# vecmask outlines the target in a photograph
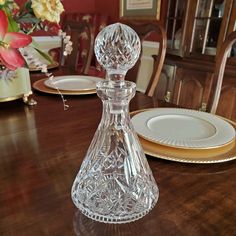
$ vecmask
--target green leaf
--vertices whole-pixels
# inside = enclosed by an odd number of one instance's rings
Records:
[[[16,23],[12,17],[8,17],[8,32],[18,32],[20,30],[18,24]]]
[[[34,15],[34,12],[32,8],[32,2],[31,1],[27,1],[24,5],[24,9],[25,11]]]
[[[6,14],[8,19],[8,32],[18,32],[20,30],[18,25],[17,23],[13,18],[10,11],[8,10],[10,9],[4,8]]]
[[[18,21],[20,23],[32,23],[33,24],[41,22],[40,21],[40,20],[34,17],[26,16],[19,18]]]
[[[31,46],[44,58],[48,61],[50,62],[51,65],[53,62],[53,61],[51,57],[48,53],[43,52],[39,47],[37,43],[33,40],[30,46]]]
[[[32,6],[32,2],[31,1],[27,1],[25,4],[25,8],[28,10],[31,10],[32,9],[31,4]]]

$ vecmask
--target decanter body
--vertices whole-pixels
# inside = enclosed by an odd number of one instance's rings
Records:
[[[103,103],[103,109],[102,118],[88,150],[85,158],[73,184],[71,193],[74,204],[87,216],[98,221],[108,223],[124,223],[136,220],[147,214],[155,205],[158,199],[159,194],[157,186],[137,136],[130,121],[129,110],[129,102],[135,94],[136,83],[123,80],[126,72],[118,73],[122,69],[119,57],[114,56],[112,60],[119,60],[112,63],[107,63],[108,57],[105,60],[98,51],[101,45],[107,47],[103,42],[115,43],[111,40],[118,31],[118,36],[122,35],[122,27],[127,27],[120,24],[117,24],[113,33],[109,30],[106,36],[102,35],[102,42],[96,44],[99,48],[96,55],[100,62],[110,66],[108,70],[108,79],[97,83],[97,93]],[[135,63],[132,60],[130,64]]]

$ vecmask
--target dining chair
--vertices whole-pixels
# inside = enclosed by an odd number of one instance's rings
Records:
[[[207,107],[207,111],[214,114],[216,113],[220,115],[219,109],[220,103],[220,96],[222,96],[222,92],[224,88],[223,81],[224,74],[226,66],[227,59],[228,59],[233,46],[236,42],[236,31],[234,31],[228,35],[221,46],[219,52],[216,57],[216,62],[214,70],[213,78],[212,83],[212,87],[210,95],[209,102]],[[229,99],[233,99],[234,101],[230,105],[234,107],[229,108],[230,104],[220,104],[223,105],[224,109],[226,109],[234,111],[236,110],[236,91],[231,85],[230,88],[233,92],[234,97],[230,97]],[[227,118],[234,118],[229,114]]]
[[[70,13],[65,13],[62,17],[61,21],[61,25],[62,29],[67,29],[71,27],[71,26],[68,26],[68,22],[76,22],[72,27],[76,30],[76,23],[79,29],[81,25],[89,25],[89,29],[85,28],[84,32],[80,33],[80,38],[73,38],[72,37],[73,46],[73,53],[77,52],[77,46],[74,44],[79,44],[77,57],[77,61],[74,60],[75,68],[77,72],[82,74],[103,77],[105,77],[105,72],[104,70],[97,61],[93,49],[94,43],[94,39],[99,32],[108,24],[109,17],[105,14],[91,13],[86,13],[68,12]],[[52,57],[58,61],[62,60],[61,49],[53,49],[49,51],[49,52]],[[75,59],[74,56],[69,55],[67,59],[71,58]],[[84,67],[84,60],[86,64]],[[92,47],[92,52],[90,51]],[[73,41],[75,39],[75,43]]]
[[[129,70],[126,76],[126,79],[129,80],[137,82],[137,78],[141,65],[141,60],[144,49],[143,45],[146,40],[152,43],[152,41],[157,42],[156,47],[157,54],[153,54],[152,56],[153,62],[153,66],[149,82],[146,89],[145,94],[151,97],[154,95],[156,87],[157,87],[161,72],[163,66],[166,53],[167,42],[167,38],[165,29],[158,23],[128,23],[129,26],[134,29],[140,38],[142,46],[142,47],[139,59],[133,68]],[[147,79],[148,78],[144,77],[143,80]]]
[[[91,25],[88,23],[83,21],[79,22],[73,21],[72,20],[66,22],[63,28],[63,31],[67,33],[67,35],[71,36],[72,45],[73,49],[71,54],[69,56],[65,56],[61,52],[60,64],[64,66],[66,65],[69,68],[82,74],[88,74],[89,68],[90,67],[92,58],[94,41],[94,35],[92,32]],[[87,43],[86,47],[82,47],[81,43],[81,39],[82,39],[85,38]],[[64,51],[65,44],[62,41],[62,50],[60,51]]]

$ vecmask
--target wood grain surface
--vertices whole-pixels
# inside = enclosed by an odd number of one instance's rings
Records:
[[[224,163],[204,165],[196,164],[187,164],[163,160],[147,156],[151,168],[160,190],[160,198],[154,209],[146,216],[140,220],[130,224],[114,225],[99,223],[89,219],[81,214],[72,203],[70,193],[72,184],[77,173],[100,120],[102,111],[102,105],[100,100],[96,95],[76,96],[66,96],[67,104],[71,107],[65,112],[59,96],[35,91],[33,96],[39,103],[33,107],[28,107],[20,100],[0,104],[0,235],[21,235],[25,236],[46,235],[99,235],[137,235],[142,236],[197,235],[235,235],[236,229],[236,161]],[[154,106],[152,99],[137,93],[130,106],[131,111]],[[32,74],[32,83],[43,76]],[[165,105],[159,102],[159,106]]]

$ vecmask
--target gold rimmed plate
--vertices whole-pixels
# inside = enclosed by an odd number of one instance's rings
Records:
[[[48,79],[44,81],[45,86],[46,86],[52,89],[58,89],[61,91],[72,91],[70,92],[79,91],[87,91],[96,89],[96,83],[103,80],[103,79],[99,77],[80,75],[68,75],[64,76],[56,76],[52,79]]]
[[[172,147],[156,143],[145,139],[139,136],[140,141],[145,153],[148,155],[162,159],[179,162],[190,163],[202,164],[219,163],[224,162],[231,161],[236,159],[236,137],[229,143],[223,146],[214,148],[206,149],[187,149]],[[219,117],[219,118],[223,119],[231,124],[234,129],[236,129],[236,123],[226,119]],[[139,113],[145,110],[137,111],[131,113],[131,116]],[[151,109],[146,109],[147,111]]]
[[[59,63],[55,61],[52,63],[47,65],[47,69],[53,69],[58,67],[59,65]],[[32,72],[37,72],[42,70],[38,68],[37,67],[32,65],[32,67],[30,64],[29,69],[29,71]]]
[[[169,147],[151,142],[140,137],[139,136],[140,141],[145,153],[148,155],[162,159],[179,162],[192,163],[206,164],[211,163],[218,163],[230,161],[236,159],[236,144],[235,140],[229,144],[219,148],[213,149],[209,149],[205,150],[203,149],[199,150],[195,149],[184,149]]]
[[[154,108],[139,113],[133,116],[132,122],[137,133],[141,137],[152,142],[171,147],[187,149],[208,149],[221,147],[230,143],[235,139],[235,129],[230,123],[210,113],[187,109],[173,108]]]
[[[39,80],[34,83],[33,84],[33,88],[38,91],[50,94],[59,94],[59,92],[55,89],[50,88],[46,86],[45,85],[44,81],[48,79],[42,79],[40,80]],[[60,94],[67,95],[83,95],[96,94],[96,89],[91,89],[93,90],[76,91],[68,91],[64,90],[60,91],[62,93]]]

